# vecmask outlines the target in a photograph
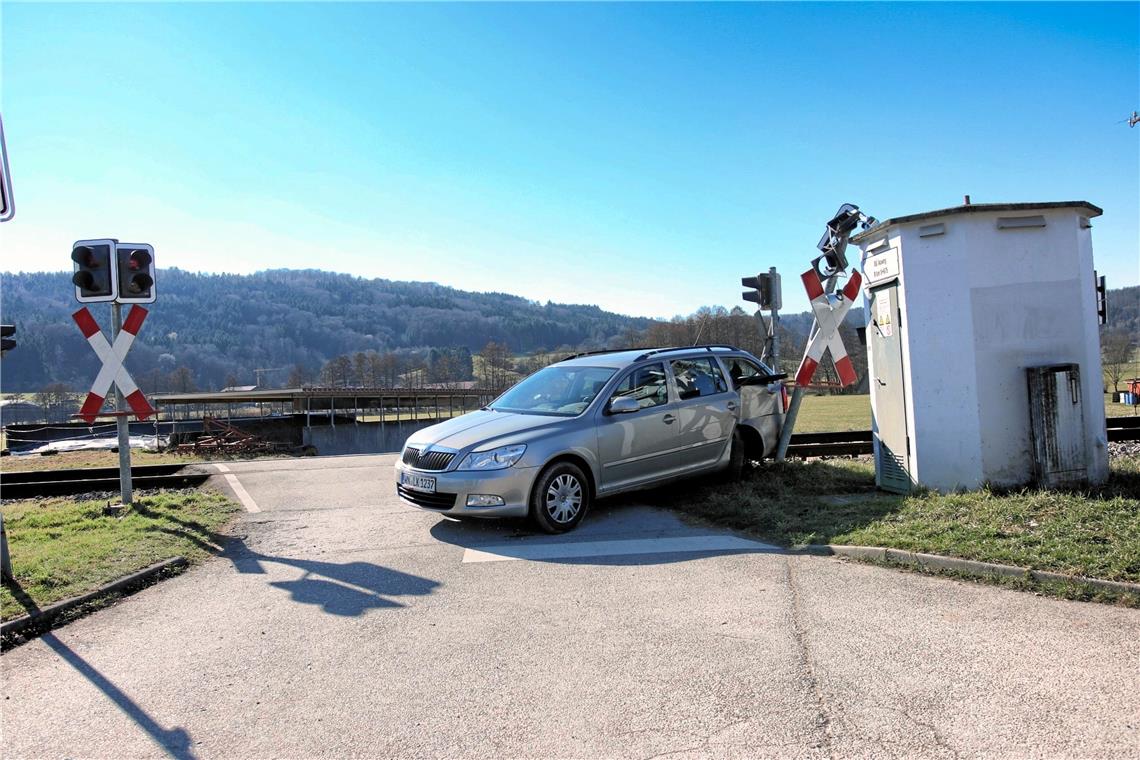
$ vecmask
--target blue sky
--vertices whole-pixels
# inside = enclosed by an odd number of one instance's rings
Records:
[[[739,305],[739,277],[775,266],[785,273],[785,307],[807,308],[793,276],[807,267],[825,222],[842,202],[854,202],[879,219],[959,204],[964,193],[977,202],[1088,200],[1106,209],[1093,231],[1096,262],[1113,287],[1140,282],[1140,130],[1119,122],[1140,105],[1140,3],[1122,4],[364,4],[5,4],[0,7],[3,46],[0,97],[15,188],[16,219],[0,227],[0,267],[9,270],[66,269],[73,239],[104,236],[155,244],[157,264],[207,272],[313,267],[372,277],[425,280],[657,317],[688,313],[705,304]]]

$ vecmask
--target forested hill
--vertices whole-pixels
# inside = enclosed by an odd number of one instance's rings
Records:
[[[254,368],[305,367],[315,372],[330,358],[347,353],[462,346],[475,352],[493,339],[518,353],[569,346],[602,346],[628,329],[643,330],[651,321],[606,312],[595,306],[540,303],[501,293],[471,293],[429,283],[368,279],[313,270],[274,270],[249,275],[203,274],[163,268],[158,277],[158,302],[154,305],[128,359],[128,368],[140,373],[190,366],[200,387],[219,387],[232,375],[252,384]],[[3,273],[0,289],[3,322],[17,324],[17,348],[3,357],[3,390],[31,392],[55,381],[86,389],[97,370],[96,359],[69,316],[77,309],[69,273]],[[105,327],[109,324],[109,306],[93,303],[92,312]]]
[[[1118,330],[1130,334],[1134,340],[1140,335],[1140,286],[1131,286],[1107,291],[1108,319],[1107,330]]]
[[[470,378],[470,355],[493,341],[513,354],[630,345],[686,344],[697,340],[726,341],[760,350],[752,318],[738,324],[742,310],[706,309],[668,324],[606,312],[595,306],[543,304],[508,294],[466,292],[430,283],[374,280],[313,270],[278,270],[246,275],[210,275],[166,269],[159,272],[159,296],[126,363],[144,390],[217,389],[229,384],[254,384],[256,368],[276,370],[262,376],[265,385],[316,381],[329,360],[363,352],[394,353],[401,371],[432,363],[432,355],[454,348],[450,355],[461,358],[458,379]],[[57,382],[79,391],[89,387],[99,363],[69,316],[77,309],[69,273],[0,274],[0,319],[17,326],[17,348],[6,354],[0,367],[0,386],[6,392],[35,392]],[[1109,331],[1140,334],[1140,286],[1109,291]],[[813,321],[810,312],[781,316],[781,341],[787,359],[794,364]],[[109,306],[93,303],[91,310],[106,328],[109,323]],[[728,320],[723,330],[704,323],[705,317],[718,315]],[[845,322],[852,327],[862,324],[862,313],[855,309]]]

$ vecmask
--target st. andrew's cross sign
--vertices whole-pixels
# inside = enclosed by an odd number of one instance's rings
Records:
[[[842,386],[846,386],[856,383],[857,377],[838,329],[855,298],[859,295],[862,278],[858,271],[853,270],[838,302],[833,304],[826,293],[818,273],[814,268],[801,275],[815,318],[815,329],[805,351],[803,359],[796,375],[796,384],[801,387],[809,385],[825,349],[829,349]]]
[[[138,305],[133,305],[112,346],[87,308],[83,307],[72,315],[74,320],[101,361],[102,366],[78,415],[91,425],[100,412],[112,384],[117,386],[138,418],[143,420],[156,413],[135,383],[123,364],[127,354],[148,313],[146,309]]]

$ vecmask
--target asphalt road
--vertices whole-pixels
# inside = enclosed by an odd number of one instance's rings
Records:
[[[403,506],[395,498],[390,455],[231,464],[229,484],[249,502],[226,551],[202,566],[3,655],[3,757],[13,757],[605,757],[1140,757],[1140,613],[1134,610],[1040,598],[1029,594],[823,558],[783,555],[759,544],[682,523],[671,515],[627,500],[600,505],[571,536],[533,536],[524,522],[458,523]]]

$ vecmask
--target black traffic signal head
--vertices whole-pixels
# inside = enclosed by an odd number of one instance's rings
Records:
[[[116,296],[116,258],[114,254],[116,241],[109,239],[77,241],[73,246],[71,256],[74,268],[72,281],[75,286],[75,296],[78,301],[84,303],[113,301]]]
[[[8,165],[2,120],[0,120],[0,222],[9,221],[14,215],[14,205],[10,174]]]
[[[0,326],[0,353],[10,350],[16,347],[16,342],[14,336],[16,330],[15,325],[6,324]]]
[[[847,269],[848,262],[844,251],[835,250],[827,253],[812,260],[812,265],[821,279],[825,280]]]
[[[1098,276],[1094,269],[1094,278],[1096,297],[1096,305],[1098,320],[1098,324],[1102,325],[1107,324],[1108,320],[1107,298],[1106,291],[1106,280],[1105,276]]]
[[[780,274],[763,273],[753,277],[746,277],[741,279],[741,284],[754,290],[742,292],[742,299],[757,303],[761,309],[774,309],[778,310],[782,307],[780,287]]]
[[[154,248],[148,244],[139,244],[119,243],[117,249],[118,301],[122,303],[153,303],[156,299],[155,288]]]
[[[741,278],[741,285],[752,290],[742,292],[742,297],[744,300],[760,304],[761,300],[759,276],[755,277],[747,277]]]

